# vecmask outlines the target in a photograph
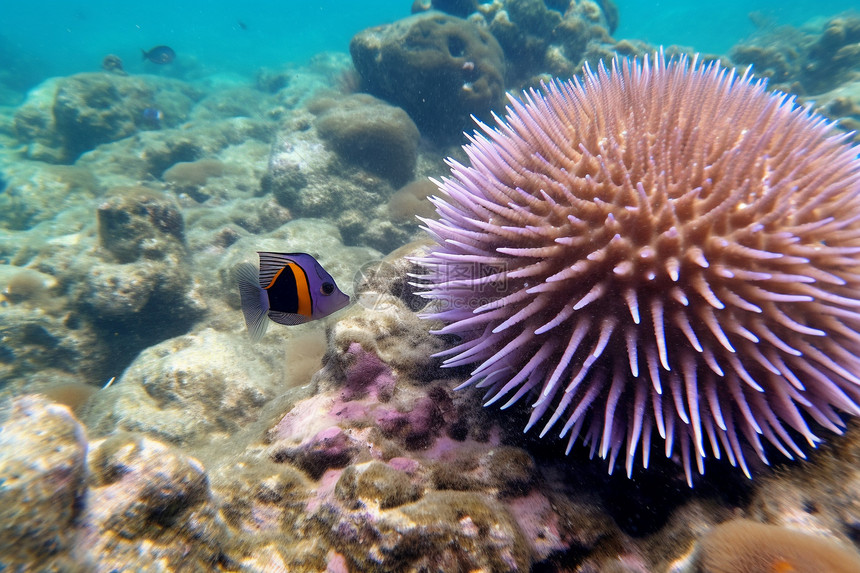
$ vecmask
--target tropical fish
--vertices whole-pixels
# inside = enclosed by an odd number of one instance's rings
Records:
[[[267,317],[275,322],[286,325],[295,325],[322,318],[342,309],[349,304],[349,297],[339,289],[331,275],[309,254],[299,253],[258,252],[260,263],[259,272],[253,264],[243,263],[236,266],[235,273],[240,291],[241,305],[247,328],[252,339],[257,340],[263,336],[267,327]]]
[[[171,62],[175,59],[176,55],[173,49],[164,45],[160,45],[153,48],[148,51],[141,49],[143,60],[148,60],[156,64],[166,64]]]
[[[148,107],[143,110],[142,115],[143,122],[147,125],[153,127],[157,128],[161,127],[161,121],[163,118],[163,113],[160,109]]]

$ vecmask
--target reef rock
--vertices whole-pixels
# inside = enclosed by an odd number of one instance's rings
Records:
[[[618,10],[612,0],[563,0],[550,2],[543,0],[496,0],[492,2],[477,2],[473,0],[416,0],[413,5],[413,12],[436,10],[464,18],[488,29],[503,48],[508,67],[508,83],[523,87],[536,84],[536,78],[559,77],[564,78],[579,72],[585,60],[595,63],[602,57],[603,47],[614,43],[610,36],[618,25]],[[607,59],[612,57],[612,53],[606,53]]]
[[[170,255],[179,256],[184,254],[184,220],[175,201],[157,191],[142,187],[116,189],[97,209],[97,218],[99,237],[101,246],[112,254],[118,263],[129,263],[140,259],[160,260]]]
[[[98,236],[101,248],[99,260],[88,266],[76,282],[73,296],[81,307],[94,313],[95,321],[103,331],[122,332],[122,344],[126,349],[130,346],[140,349],[188,330],[192,321],[206,306],[194,296],[194,285],[186,265],[187,257],[184,241],[184,221],[179,209],[172,199],[156,191],[140,187],[116,190],[97,209]]]
[[[815,95],[835,89],[841,84],[857,80],[858,66],[860,59],[860,16],[849,12],[829,19],[823,24],[815,22],[800,28],[788,26],[767,27],[743,42],[736,45],[731,49],[730,55],[732,62],[739,66],[753,65],[757,74],[769,77],[777,88],[799,95]]]
[[[348,555],[356,570],[398,571],[409,570],[475,571],[530,571],[531,554],[527,543],[515,520],[503,506],[490,497],[474,493],[454,492],[431,492],[418,501],[373,515],[366,511],[341,514],[326,512],[320,517],[334,530],[338,531]]]
[[[29,229],[41,222],[53,219],[63,212],[79,206],[87,205],[104,190],[91,170],[83,166],[75,165],[49,165],[39,161],[30,161],[21,159],[11,162],[3,168],[3,182],[5,186],[0,193],[0,228],[19,230]]]
[[[86,449],[87,445],[83,427],[66,407],[55,404],[38,395],[22,395],[12,400],[9,414],[0,427],[0,569],[23,570],[18,568],[24,566],[37,568],[51,562],[52,558],[72,545],[72,527],[84,490]]]
[[[101,144],[122,139],[142,130],[151,128],[144,114],[144,109],[151,108],[161,110],[164,126],[174,126],[184,121],[192,106],[201,94],[196,90],[178,80],[143,76],[128,76],[104,72],[87,73],[51,80],[33,90],[25,103],[16,113],[14,125],[17,138],[27,146],[27,157],[54,163],[72,163],[83,153]]]
[[[435,12],[412,15],[391,24],[366,29],[354,36],[350,44],[350,51],[364,88],[371,93],[403,108],[415,122],[423,134],[438,140],[453,140],[471,125],[470,114],[484,116],[501,102],[504,91],[505,62],[502,50],[495,38],[484,29],[468,21]]]
[[[306,132],[287,129],[278,134],[269,159],[269,169],[261,183],[263,190],[272,193],[277,201],[299,217],[330,217],[351,208],[368,211],[394,191],[385,181],[362,170],[348,170],[340,166],[342,162],[339,156],[326,148],[322,140]]]
[[[293,353],[279,345],[254,345],[243,332],[226,333],[205,329],[198,332],[170,339],[145,349],[111,388],[99,393],[94,399],[85,420],[92,431],[99,435],[118,429],[138,432],[176,444],[199,443],[235,433],[256,420],[265,404],[291,389],[290,364],[283,359]],[[237,327],[243,326],[237,313]],[[306,380],[295,380],[295,384],[306,383]]]
[[[482,5],[474,20],[484,24],[499,42],[509,63],[511,78],[517,83],[535,84],[534,78],[542,73],[560,77],[568,77],[579,72],[584,62],[589,56],[590,44],[612,44],[611,33],[617,23],[617,12],[611,0],[597,2],[590,0],[574,0],[548,3],[541,0],[506,0]]]
[[[346,160],[338,153],[328,148],[316,130],[289,125],[280,132],[273,143],[267,171],[260,182],[263,191],[271,194],[280,205],[287,208],[293,216],[304,218],[323,218],[336,225],[346,245],[363,245],[382,250],[393,250],[409,236],[401,229],[391,228],[385,209],[386,203],[395,190],[387,176],[403,177],[405,172],[392,165],[384,166],[377,164],[381,169],[388,169],[386,176],[379,175]],[[411,152],[407,149],[398,152],[400,157],[411,157]],[[367,240],[370,236],[380,240]],[[367,155],[361,161],[369,160]]]
[[[332,105],[320,113],[315,123],[320,136],[344,159],[388,180],[396,187],[410,181],[414,175],[418,152],[419,132],[415,124],[403,110],[366,94],[355,94],[338,100],[331,100]],[[320,101],[315,106],[320,108]]]
[[[92,476],[90,481],[87,504],[82,521],[96,527],[98,536],[106,543],[109,537],[130,540],[146,536],[174,524],[198,505],[210,499],[207,474],[200,462],[160,442],[131,435],[119,434],[107,440],[97,440],[92,443],[88,461]]]

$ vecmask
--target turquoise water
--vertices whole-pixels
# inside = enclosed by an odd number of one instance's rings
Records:
[[[253,73],[259,67],[276,67],[286,62],[302,63],[322,51],[347,51],[351,35],[366,27],[389,22],[409,14],[409,3],[389,0],[306,2],[172,2],[157,0],[141,3],[93,2],[17,2],[6,5],[0,25],[0,38],[12,53],[0,53],[14,67],[19,57],[28,63],[20,72],[28,84],[36,78],[98,69],[102,58],[110,52],[121,57],[129,71],[137,72],[147,69],[140,64],[139,49],[167,43],[184,57],[193,58],[208,70]],[[703,52],[722,53],[755,30],[747,15],[755,9],[776,24],[800,25],[817,16],[829,16],[858,6],[851,0],[831,0],[816,2],[761,0],[752,4],[743,0],[711,2],[619,0],[617,4],[621,19],[615,38],[637,38],[657,44],[681,44]]]
[[[760,13],[769,24],[799,26],[817,18],[826,18],[847,10],[858,9],[858,2],[850,0],[827,0],[812,2],[804,1],[758,0],[753,2],[742,0],[691,2],[680,0],[654,2],[630,0],[621,0],[617,2],[620,14],[620,24],[615,36],[619,38],[638,38],[657,44],[676,44],[692,47],[700,52],[724,53],[733,45],[756,30],[749,16],[753,12]]]
[[[393,20],[409,14],[409,4],[381,0],[358,2],[295,2],[255,1],[242,3],[226,2],[173,2],[165,1],[122,3],[99,0],[92,2],[40,2],[7,4],[0,26],[0,35],[14,50],[13,54],[32,59],[42,74],[59,75],[98,69],[102,58],[110,52],[121,57],[129,71],[141,72],[140,49],[162,44],[170,45],[183,57],[196,59],[202,66],[214,71],[236,71],[252,74],[258,67],[282,65],[286,62],[303,63],[317,53],[328,50],[346,51],[352,35],[363,28]]]

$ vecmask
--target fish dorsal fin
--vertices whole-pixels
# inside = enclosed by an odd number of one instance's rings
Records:
[[[258,252],[260,263],[259,283],[261,287],[265,288],[270,285],[275,276],[286,266],[291,263],[301,265],[301,262],[296,258],[297,253]]]

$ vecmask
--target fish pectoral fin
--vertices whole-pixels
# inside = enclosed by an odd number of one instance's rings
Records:
[[[300,314],[288,313],[275,311],[270,311],[268,315],[271,320],[280,324],[287,325],[296,325],[308,322],[311,318]]]
[[[249,263],[241,263],[235,267],[235,276],[239,287],[242,311],[249,334],[254,341],[259,340],[265,334],[267,327],[267,314],[269,307],[267,293],[260,287],[257,268]]]

